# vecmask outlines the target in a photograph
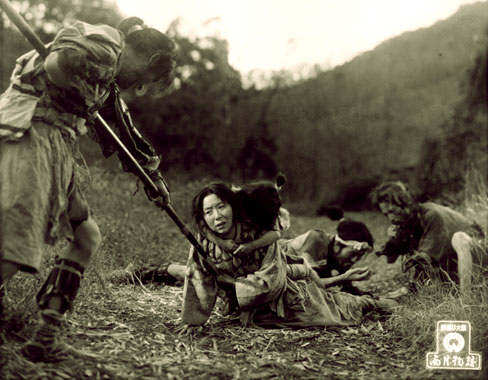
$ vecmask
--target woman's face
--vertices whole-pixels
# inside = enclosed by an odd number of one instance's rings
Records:
[[[231,231],[233,222],[233,211],[231,206],[227,203],[221,200],[216,194],[210,194],[204,197],[202,204],[203,212],[204,219],[209,228],[214,232],[220,235],[226,235]]]

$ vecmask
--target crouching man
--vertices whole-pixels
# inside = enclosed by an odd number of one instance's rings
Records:
[[[458,284],[462,295],[470,290],[474,268],[486,268],[488,261],[485,237],[481,227],[469,220],[462,214],[448,207],[432,202],[418,203],[414,201],[410,192],[402,182],[395,181],[381,184],[371,193],[372,202],[389,220],[391,224],[388,230],[389,239],[380,254],[386,255],[388,263],[394,263],[401,255],[403,258],[402,269],[410,275],[409,285],[398,290],[394,295],[400,295],[417,290],[419,286],[429,281],[435,281]]]

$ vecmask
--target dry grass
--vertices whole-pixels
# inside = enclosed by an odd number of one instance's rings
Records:
[[[435,351],[435,342],[431,341],[435,330],[435,322],[439,320],[453,320],[470,321],[472,328],[472,350],[484,352],[484,366],[488,368],[488,268],[479,269],[474,275],[472,295],[460,298],[454,289],[446,289],[434,284],[420,290],[418,296],[407,298],[401,311],[393,315],[390,321],[393,337],[398,340],[398,344],[411,350],[413,358],[420,360],[426,351]],[[475,221],[482,227],[484,231],[488,231],[488,197],[486,179],[475,171],[470,171],[466,177],[464,201],[460,210],[469,218]],[[488,378],[488,371],[485,369],[479,378]],[[474,378],[474,374],[467,373],[461,375]],[[485,236],[484,246],[488,247],[487,237]],[[412,331],[416,332],[412,338]]]
[[[66,339],[74,348],[66,360],[56,363],[30,363],[19,355],[19,348],[31,331],[36,309],[33,297],[51,267],[54,253],[59,247],[46,253],[43,269],[39,275],[19,274],[7,284],[7,319],[2,327],[5,342],[0,348],[0,379],[28,379],[289,379],[470,379],[484,374],[465,371],[426,371],[425,366],[425,353],[433,350],[435,322],[442,318],[470,320],[476,333],[473,337],[473,350],[486,349],[487,304],[486,287],[478,290],[471,305],[463,304],[453,294],[431,287],[423,290],[420,297],[407,300],[405,305],[389,318],[372,314],[358,327],[326,329],[243,329],[235,319],[222,316],[217,310],[202,330],[181,336],[177,333],[183,288],[157,285],[137,286],[128,283],[119,285],[109,281],[109,273],[122,270],[131,263],[135,265],[171,260],[185,261],[189,244],[167,217],[147,201],[142,190],[133,197],[134,182],[129,176],[96,169],[92,171],[94,179],[90,200],[104,236],[103,248],[87,271],[66,330]],[[374,273],[370,281],[360,286],[383,295],[399,282],[399,264],[387,265],[384,259],[369,255],[360,264],[369,264]],[[189,220],[189,200],[205,180],[174,188],[172,202],[176,210],[184,220]],[[312,228],[334,229],[336,224],[326,218],[293,215],[290,237]],[[371,227],[378,248],[384,241],[385,219],[375,213],[348,214]]]
[[[85,291],[79,296],[77,311],[70,316],[70,328],[67,336],[72,345],[79,350],[77,355],[56,365],[48,364],[32,364],[16,354],[19,344],[10,343],[8,349],[2,347],[2,357],[8,358],[3,369],[4,379],[76,378],[145,379],[167,378],[172,379],[191,379],[199,377],[204,379],[323,378],[360,378],[368,375],[373,367],[380,378],[387,378],[391,371],[389,363],[389,352],[394,348],[388,344],[387,333],[380,322],[369,322],[359,328],[286,330],[242,329],[236,320],[215,313],[203,331],[180,337],[175,333],[181,296],[181,287],[156,287],[142,288],[128,285],[118,289],[110,284],[105,293],[98,290]],[[404,360],[395,364],[394,369],[408,368],[409,364]],[[351,374],[353,366],[358,376]]]

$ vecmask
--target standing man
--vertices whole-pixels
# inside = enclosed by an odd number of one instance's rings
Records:
[[[67,238],[70,243],[59,256],[54,267],[37,295],[40,316],[36,332],[23,349],[24,356],[34,361],[49,360],[56,350],[57,336],[65,312],[72,307],[85,268],[101,244],[100,231],[90,212],[85,195],[89,180],[88,168],[78,149],[77,137],[87,129],[90,135],[99,142],[105,155],[110,155],[115,151],[105,132],[97,130],[94,124],[94,115],[98,110],[109,121],[115,122],[116,132],[158,187],[160,194],[147,194],[150,198],[160,203],[169,202],[169,194],[158,170],[159,158],[134,127],[124,103],[120,97],[119,89],[139,88],[147,85],[156,86],[163,90],[171,86],[175,64],[175,45],[165,34],[144,25],[142,20],[134,17],[122,21],[118,29],[105,25],[90,25],[79,21],[61,30],[49,46],[49,56],[44,60],[33,50],[18,59],[8,88],[0,97],[0,285],[19,270],[34,273],[39,270],[44,243],[52,245],[62,238]],[[125,162],[125,170],[132,170]]]

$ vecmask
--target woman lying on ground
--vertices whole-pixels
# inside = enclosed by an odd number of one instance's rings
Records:
[[[203,325],[209,317],[214,307],[218,296],[231,300],[238,308],[243,326],[256,325],[267,327],[278,327],[345,326],[359,323],[366,312],[373,310],[390,310],[398,304],[394,301],[385,299],[374,299],[369,296],[356,296],[343,292],[327,290],[325,286],[331,286],[330,281],[323,281],[303,258],[288,254],[289,248],[287,241],[280,239],[267,246],[255,249],[245,254],[226,251],[205,237],[205,231],[210,230],[222,239],[235,241],[238,245],[259,239],[259,232],[243,218],[235,193],[224,184],[212,184],[203,188],[193,199],[193,216],[199,231],[199,240],[206,253],[205,257],[194,253],[192,247],[188,260],[185,279],[182,318],[183,325]],[[210,261],[218,273],[211,273],[207,270]]]
[[[288,255],[301,256],[306,260],[322,279],[320,281],[313,273],[314,279],[322,287],[340,286],[341,290],[356,295],[366,294],[354,286],[351,280],[358,281],[369,279],[370,273],[368,267],[350,269],[361,257],[372,250],[374,240],[367,226],[362,222],[346,219],[341,219],[334,234],[322,230],[314,229],[284,242]],[[201,224],[201,233],[209,241],[219,246],[222,251],[230,252],[235,256],[244,255],[259,248],[266,247],[277,241],[290,226],[290,219],[288,211],[282,207],[280,191],[286,180],[283,175],[278,175],[274,183],[270,181],[254,181],[237,188],[232,185],[242,217],[256,232],[257,239],[241,244],[231,239],[222,239],[211,231],[205,223]],[[131,266],[112,277],[112,281],[139,283],[159,283],[169,285],[175,285],[182,284],[185,278],[186,270],[186,265],[175,262],[162,262],[136,269]],[[225,305],[223,310],[224,314],[234,311],[233,305]]]
[[[290,227],[290,219],[289,212],[282,207],[282,200],[280,194],[281,189],[286,182],[286,178],[283,174],[279,173],[274,182],[267,180],[253,181],[238,187],[232,186],[232,190],[235,194],[236,202],[242,212],[241,216],[248,225],[252,225],[255,230],[259,231],[259,238],[241,244],[231,239],[224,239],[217,235],[204,224],[201,225],[203,235],[211,242],[217,245],[224,251],[231,252],[235,255],[244,255],[256,249],[268,246],[283,237],[283,233]],[[187,265],[175,262],[159,262],[154,264],[145,265],[141,268],[134,268],[132,264],[123,270],[115,271],[109,276],[112,282],[153,283],[160,283],[168,285],[175,285],[184,281]]]

